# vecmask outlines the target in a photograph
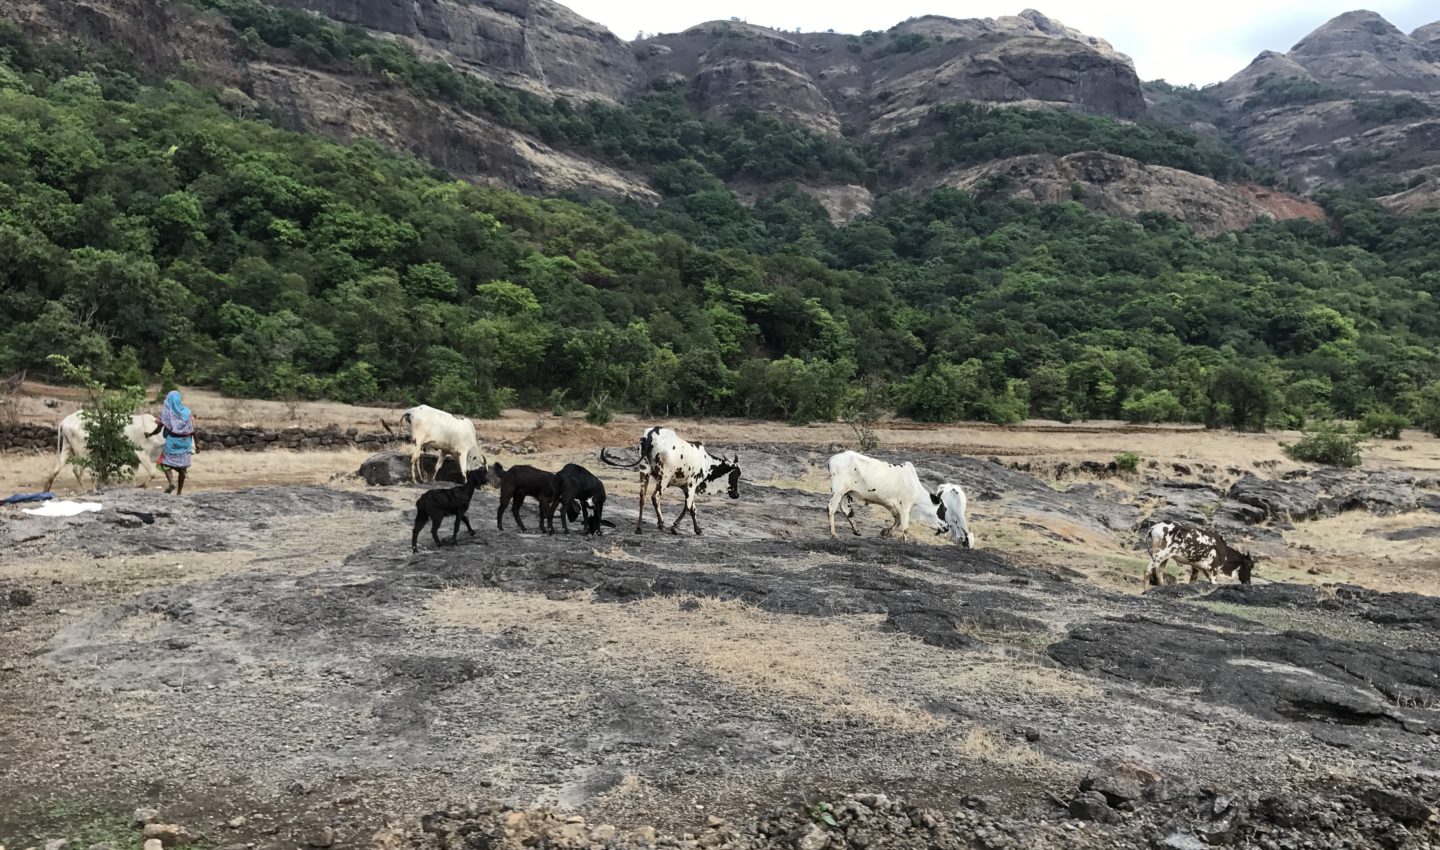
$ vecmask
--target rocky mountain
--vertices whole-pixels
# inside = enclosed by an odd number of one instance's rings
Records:
[[[1032,10],[996,19],[913,18],[881,33],[788,33],[735,21],[716,21],[630,43],[550,0],[17,0],[0,13],[26,31],[46,39],[77,38],[124,48],[148,71],[224,89],[232,106],[271,109],[294,126],[346,141],[368,137],[414,153],[465,179],[537,193],[582,192],[657,202],[664,182],[622,148],[580,147],[532,122],[513,120],[514,104],[483,107],[453,93],[456,78],[403,80],[381,61],[313,60],[309,43],[277,43],[262,32],[267,18],[234,13],[276,7],[323,16],[442,69],[540,99],[629,105],[657,87],[680,92],[699,116],[723,124],[757,112],[857,149],[885,165],[878,176],[807,174],[795,180],[841,223],[870,210],[877,195],[894,190],[962,186],[1002,174],[1018,195],[1043,200],[1083,197],[1088,205],[1121,215],[1164,211],[1208,234],[1245,226],[1258,218],[1316,214],[1310,206],[1275,190],[1228,184],[1152,162],[1071,150],[948,167],[930,160],[937,106],[966,101],[1027,109],[1062,110],[1121,121],[1164,120],[1239,148],[1303,190],[1383,174],[1392,193],[1420,183],[1440,166],[1440,22],[1405,35],[1371,12],[1346,13],[1313,32],[1286,54],[1268,52],[1219,87],[1182,96],[1142,86],[1130,59],[1110,45]],[[771,184],[750,177],[729,182],[747,200],[763,195]],[[1439,193],[1407,194],[1406,210]]]
[[[1263,52],[1248,66],[1210,92],[1223,108],[1227,129],[1238,146],[1251,157],[1272,166],[1304,192],[1334,184],[1386,184],[1398,188],[1440,178],[1440,23],[1426,25],[1407,35],[1373,12],[1353,11],[1334,18],[1299,41],[1288,53]]]
[[[691,87],[697,105],[707,114],[720,116],[740,106],[777,114],[820,132],[874,138],[917,124],[934,104],[958,100],[1075,109],[1115,118],[1134,119],[1144,114],[1143,94],[1131,60],[1102,40],[1085,36],[1030,9],[1015,18],[961,20],[934,16],[909,20],[886,32],[858,36],[829,33],[784,33],[740,22],[718,21],[699,25],[677,34],[656,36],[636,44],[649,77],[672,80]]]

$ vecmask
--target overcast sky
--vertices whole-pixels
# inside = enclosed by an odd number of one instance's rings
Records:
[[[1202,85],[1223,80],[1248,64],[1263,49],[1285,50],[1334,15],[1356,8],[1356,0],[1135,0],[1035,0],[1041,12],[1083,32],[1104,38],[1134,59],[1140,79]],[[632,40],[638,32],[676,32],[705,21],[738,17],[753,23],[782,29],[855,33],[886,29],[907,18],[931,13],[960,18],[993,17],[1019,13],[1025,6],[999,0],[895,0],[866,3],[815,0],[559,0],[577,12],[608,27],[622,39]],[[1433,0],[1372,0],[1366,5],[1406,32],[1440,18],[1440,4]]]

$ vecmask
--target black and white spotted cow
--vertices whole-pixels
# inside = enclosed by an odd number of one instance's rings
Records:
[[[737,455],[730,458],[718,457],[708,452],[703,445],[682,440],[672,429],[653,427],[645,432],[640,441],[640,457],[633,463],[619,462],[610,457],[605,449],[601,450],[601,460],[612,467],[639,469],[641,486],[639,510],[635,532],[642,533],[646,493],[653,483],[652,501],[658,526],[663,530],[666,526],[658,503],[661,490],[673,486],[683,490],[685,501],[682,511],[668,530],[675,534],[679,523],[689,512],[696,535],[701,534],[694,505],[696,495],[705,491],[707,483],[722,478],[728,478],[727,495],[734,500],[739,498],[738,483],[741,475]]]
[[[1148,541],[1151,560],[1145,573],[1147,585],[1160,585],[1160,572],[1167,561],[1173,558],[1176,562],[1190,567],[1189,581],[1193,583],[1202,571],[1212,583],[1217,571],[1237,578],[1240,583],[1250,584],[1254,561],[1251,555],[1230,547],[1219,534],[1186,523],[1160,522],[1151,527],[1148,533]]]

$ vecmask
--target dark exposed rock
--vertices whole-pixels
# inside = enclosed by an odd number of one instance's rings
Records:
[[[1365,791],[1363,797],[1365,804],[1375,811],[1389,816],[1402,823],[1412,825],[1427,822],[1434,814],[1434,810],[1424,801],[1412,795],[1384,788],[1370,788]]]
[[[407,452],[383,451],[366,458],[357,472],[370,486],[388,486],[411,483],[411,457]],[[465,482],[456,457],[445,455],[437,473],[436,466],[440,456],[432,453],[421,454],[420,463],[422,480],[458,484]]]
[[[1071,817],[1082,820],[1093,821],[1101,823],[1115,823],[1121,818],[1108,804],[1105,796],[1097,791],[1083,791],[1070,800],[1068,811]]]

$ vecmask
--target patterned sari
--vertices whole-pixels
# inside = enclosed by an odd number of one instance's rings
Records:
[[[160,422],[164,429],[165,445],[159,460],[159,465],[175,469],[187,468],[191,465],[194,448],[193,438],[195,427],[190,409],[181,402],[181,393],[173,390],[167,394],[160,415]]]

